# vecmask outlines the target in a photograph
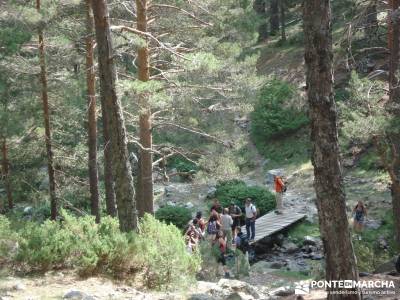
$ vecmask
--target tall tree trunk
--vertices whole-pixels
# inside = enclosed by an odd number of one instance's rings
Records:
[[[264,41],[268,38],[269,34],[268,29],[268,25],[266,15],[266,0],[255,0],[253,4],[253,9],[262,20],[262,23],[259,25],[258,30],[259,35],[258,37],[258,41],[260,42]]]
[[[281,31],[281,39],[282,41],[286,41],[286,29],[285,24],[286,20],[285,19],[285,15],[286,5],[285,0],[279,0],[280,8],[280,13]]]
[[[366,37],[370,42],[376,36],[378,28],[378,21],[377,14],[378,16],[377,9],[377,0],[370,0],[370,2],[366,10],[365,25],[365,33]]]
[[[4,181],[4,184],[7,196],[8,207],[10,210],[13,209],[14,205],[10,180],[10,172],[9,168],[8,153],[7,140],[4,136],[3,138],[2,145],[2,173]]]
[[[115,197],[114,184],[112,172],[112,155],[110,143],[110,136],[107,119],[107,116],[104,105],[101,105],[102,113],[103,136],[104,142],[104,182],[105,188],[106,206],[107,214],[113,217],[117,217],[117,212],[116,201]]]
[[[314,168],[314,185],[316,192],[320,231],[324,247],[326,262],[326,280],[358,280],[358,274],[355,257],[351,240],[346,212],[345,194],[341,168],[338,141],[337,121],[336,108],[333,95],[332,38],[330,0],[304,0],[303,6],[306,74],[308,99],[310,108],[312,155],[312,161]],[[328,293],[328,299],[361,299],[360,294],[346,295]]]
[[[400,115],[400,82],[399,78],[400,66],[400,15],[398,11],[400,6],[400,0],[389,0],[388,33],[388,45],[390,52],[389,75],[389,101],[387,105],[387,109],[394,120],[392,128],[389,128],[387,133],[389,144],[391,160],[386,166],[392,182],[392,205],[394,217],[395,229],[395,237],[398,244],[400,244],[400,127],[399,123]]]
[[[272,35],[276,35],[279,30],[280,21],[279,18],[279,1],[281,0],[270,0],[270,29],[271,27],[270,34]]]
[[[55,220],[57,216],[57,201],[56,194],[55,173],[53,159],[52,143],[50,121],[49,110],[48,95],[47,76],[47,72],[45,54],[45,44],[44,40],[43,29],[40,27],[38,31],[39,49],[40,77],[42,94],[43,112],[44,116],[45,136],[45,141],[47,153],[48,166],[49,186],[51,210],[51,219]],[[36,0],[36,10],[40,13],[41,8],[41,4],[40,0]]]
[[[140,165],[138,177],[137,204],[138,212],[140,217],[143,217],[145,213],[154,214],[153,195],[153,177],[152,179],[153,169],[152,165],[153,163],[152,151],[144,150],[147,149],[152,149],[151,116],[151,112],[148,99],[149,97],[148,93],[144,92],[139,95],[139,105],[140,109],[139,124],[140,143],[144,149],[140,149],[139,161]],[[138,80],[145,82],[149,81],[150,76],[149,71],[149,48],[146,40],[145,46],[138,50]],[[147,32],[147,12],[148,0],[136,0],[137,14],[137,29],[143,32]]]
[[[112,158],[112,173],[115,184],[114,188],[116,196],[119,221],[121,230],[126,231],[135,230],[137,227],[137,216],[133,180],[127,146],[126,132],[121,105],[116,93],[116,73],[109,20],[109,16],[107,4],[105,0],[97,0],[92,3],[95,24],[98,53],[100,81],[101,95],[101,103],[103,106],[109,131],[110,143]]]
[[[91,206],[91,212],[95,217],[98,224],[100,221],[100,206],[98,184],[97,151],[97,127],[96,104],[96,100],[94,60],[93,51],[94,53],[94,23],[91,5],[91,0],[86,0],[86,72],[87,90],[88,112],[88,164]]]

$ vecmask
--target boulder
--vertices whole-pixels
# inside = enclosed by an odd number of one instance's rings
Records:
[[[282,247],[286,250],[287,253],[293,253],[299,250],[299,247],[294,243],[287,240],[286,240],[282,243]]]
[[[191,202],[187,202],[185,205],[186,208],[190,209],[194,207],[194,206]]]
[[[321,242],[322,241],[318,238],[317,238],[310,236],[305,236],[303,241],[303,245],[309,245],[316,246],[320,244]]]
[[[81,291],[77,290],[69,290],[64,294],[63,299],[81,300],[90,300],[85,298],[86,297],[90,296]]]
[[[279,176],[283,176],[284,172],[284,169],[272,169],[267,172],[265,179],[265,183],[268,184],[272,184],[274,179],[274,176],[279,175]]]
[[[16,291],[22,291],[26,290],[26,286],[24,284],[20,283],[17,283],[13,285],[12,289]]]
[[[286,265],[282,262],[273,262],[270,264],[270,268],[273,269],[280,269],[284,267]]]
[[[388,249],[389,245],[385,237],[383,236],[379,236],[377,242],[380,249]]]
[[[284,297],[290,296],[295,294],[295,292],[294,288],[290,287],[284,287],[274,291],[273,294],[273,295],[277,296]]]
[[[207,294],[203,293],[201,294],[194,294],[189,297],[188,300],[214,300],[215,298]]]
[[[207,191],[207,198],[209,199],[214,198],[217,190],[215,186],[209,186],[208,190]]]
[[[23,214],[26,215],[32,215],[33,213],[33,208],[30,206],[28,206],[23,209]]]
[[[218,286],[225,290],[229,290],[233,292],[239,292],[243,293],[247,295],[251,295],[254,298],[259,300],[260,296],[255,288],[247,283],[237,280],[222,279],[218,281]]]
[[[318,253],[314,253],[309,257],[313,260],[321,260],[323,259],[323,255]]]
[[[253,300],[254,298],[253,296],[249,295],[239,292],[233,292],[224,299],[225,300]]]

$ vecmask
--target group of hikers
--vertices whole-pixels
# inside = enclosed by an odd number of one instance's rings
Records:
[[[235,248],[245,254],[249,248],[249,242],[253,241],[255,236],[255,220],[257,216],[257,210],[249,197],[245,201],[246,234],[243,233],[240,226],[241,222],[240,220],[243,214],[241,208],[233,202],[227,207],[223,208],[219,203],[218,199],[214,199],[208,220],[203,219],[202,212],[197,212],[196,216],[189,224],[185,234],[188,250],[190,252],[197,251],[198,245],[201,241],[209,241],[213,247],[218,249],[217,261],[223,265],[225,276],[230,277],[226,262],[226,257],[228,253],[233,253]]]
[[[254,242],[256,229],[255,222],[259,213],[251,198],[246,198],[244,202],[244,212],[238,205],[233,202],[227,207],[222,207],[217,198],[215,198],[209,212],[209,216],[207,220],[203,218],[202,212],[197,212],[196,216],[189,224],[185,234],[188,249],[190,252],[197,251],[198,246],[201,241],[209,241],[218,251],[217,261],[223,265],[226,278],[230,276],[226,264],[226,258],[227,254],[238,250],[245,254],[250,250],[250,243]],[[367,215],[367,210],[362,201],[358,201],[352,212],[354,232],[362,232]],[[276,199],[276,207],[275,214],[283,214],[283,195],[286,190],[286,183],[283,177],[274,174],[274,188]],[[246,233],[242,233],[241,226],[243,223],[246,229]]]
[[[232,252],[236,249],[245,254],[250,249],[249,244],[255,240],[255,222],[259,213],[251,198],[246,198],[244,202],[244,211],[237,205],[233,202],[227,207],[222,207],[216,197],[211,207],[208,220],[204,220],[202,212],[197,212],[196,216],[189,224],[185,234],[188,251],[192,252],[196,250],[200,242],[207,239],[214,246],[219,249],[218,254],[217,261],[222,264],[224,268],[225,276],[229,278],[229,273],[226,264],[226,255]],[[276,195],[276,205],[277,209],[274,213],[281,214],[283,209],[282,198],[286,189],[284,181],[280,176],[274,175],[274,187]],[[242,218],[245,222],[246,234],[241,231]]]

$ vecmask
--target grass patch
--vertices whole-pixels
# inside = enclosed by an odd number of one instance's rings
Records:
[[[391,211],[382,212],[383,223],[377,230],[365,230],[360,234],[362,239],[360,241],[357,235],[354,235],[353,246],[354,244],[354,249],[357,259],[359,270],[366,272],[372,272],[380,265],[389,261],[394,256],[398,254],[399,249],[394,239],[394,224],[393,215]],[[380,237],[386,240],[388,244],[388,249],[385,250],[380,247],[379,242]]]
[[[289,228],[288,234],[290,239],[297,244],[302,244],[302,242],[305,236],[319,237],[320,235],[319,228],[318,224],[305,221],[306,222],[299,223],[290,229]]]
[[[278,167],[280,168],[285,167],[289,169],[297,170],[299,166],[306,164],[310,161],[310,143],[308,134],[308,130],[304,129],[294,134],[288,135],[281,139],[278,139],[267,141],[264,143],[258,143],[257,148],[261,154],[265,157],[271,161],[268,165],[268,168],[271,169]]]

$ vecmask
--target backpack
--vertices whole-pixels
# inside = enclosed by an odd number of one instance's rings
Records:
[[[207,229],[207,233],[210,234],[216,234],[217,232],[217,230],[216,221],[210,221],[208,224]]]
[[[260,214],[259,209],[257,208],[252,204],[251,203],[251,207],[252,211],[254,207],[255,208],[255,212],[254,213],[255,217],[258,217]]]

